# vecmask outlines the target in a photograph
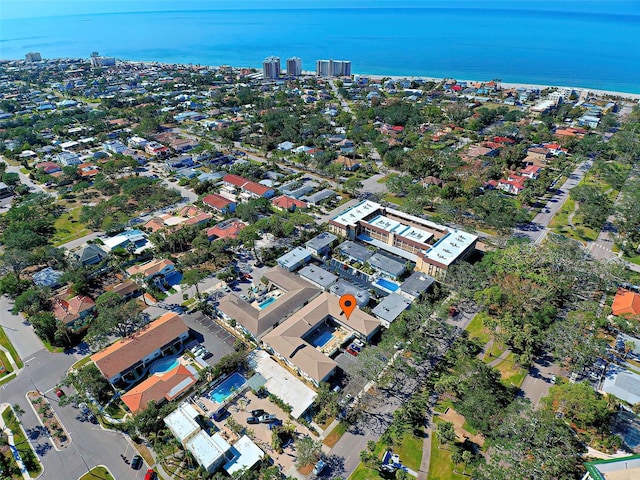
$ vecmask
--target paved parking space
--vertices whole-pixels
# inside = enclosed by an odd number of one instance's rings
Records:
[[[211,365],[214,365],[224,356],[234,352],[233,346],[237,338],[221,326],[214,320],[200,312],[196,312],[192,314],[183,315],[183,319],[194,335],[196,339],[202,343],[214,355],[206,361]]]

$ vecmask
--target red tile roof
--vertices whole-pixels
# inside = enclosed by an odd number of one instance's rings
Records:
[[[239,232],[247,226],[246,224],[237,220],[229,222],[229,221],[222,222],[213,227],[207,229],[206,233],[209,239],[214,237],[222,239],[234,239],[238,237]]]
[[[170,371],[163,374],[154,374],[138,385],[124,394],[121,399],[129,408],[134,413],[144,410],[150,401],[160,402],[164,399],[170,401],[179,396],[192,386],[196,381],[196,377],[188,368],[183,365],[182,364]]]
[[[179,315],[173,312],[168,312],[126,338],[121,339],[103,350],[92,355],[91,358],[106,378],[109,379],[133,366],[152,353],[173,341],[188,331],[188,327]]]
[[[228,183],[234,185],[239,188],[246,184],[248,182],[250,182],[250,180],[240,176],[232,174],[228,174],[223,177],[223,182]]]
[[[287,210],[294,208],[307,208],[308,204],[307,203],[291,197],[284,195],[280,195],[272,200],[272,203],[275,207]]]
[[[217,210],[221,211],[229,205],[235,203],[229,199],[218,194],[211,194],[206,196],[202,199],[203,203]]]
[[[257,195],[262,196],[271,189],[265,186],[255,182],[248,182],[242,186],[242,189]]]
[[[619,289],[614,298],[612,306],[612,313],[617,316],[624,315],[640,315],[640,294],[621,288]]]

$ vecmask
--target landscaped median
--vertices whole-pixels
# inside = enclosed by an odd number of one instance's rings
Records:
[[[101,465],[99,466],[93,467],[90,471],[78,478],[78,480],[98,480],[96,479],[105,480],[115,480],[115,478],[106,466]]]
[[[30,444],[22,427],[20,424],[12,407],[7,404],[3,404],[0,408],[2,411],[2,431],[1,436],[15,447],[23,464],[32,478],[39,476],[42,471],[42,467]],[[15,455],[12,455],[10,451],[12,447],[8,446],[7,451],[2,451],[2,447],[0,447],[1,454],[5,456],[5,459],[9,467],[15,472],[4,472],[11,480],[16,479],[21,479],[20,468],[16,461]]]
[[[46,397],[39,392],[31,391],[26,395],[40,422],[46,429],[55,449],[59,451],[69,446],[71,439]]]

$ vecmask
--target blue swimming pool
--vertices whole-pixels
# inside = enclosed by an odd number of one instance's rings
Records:
[[[383,278],[379,278],[376,282],[376,284],[392,292],[395,292],[399,287],[399,285]]]
[[[265,300],[258,305],[260,309],[263,309],[267,307],[271,304],[276,301],[276,298],[274,297],[269,297],[269,298]]]
[[[163,357],[153,363],[150,368],[150,372],[151,374],[168,372],[172,370],[179,365],[178,357]]]
[[[324,331],[319,334],[315,334],[309,343],[315,347],[323,347],[335,336],[329,331]]]
[[[235,372],[228,377],[223,381],[215,387],[215,388],[210,394],[210,399],[215,402],[219,403],[223,403],[233,392],[237,390],[241,387],[246,383],[246,379],[239,373]]]

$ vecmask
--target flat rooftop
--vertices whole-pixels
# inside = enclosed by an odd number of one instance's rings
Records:
[[[334,222],[344,226],[352,225],[356,225],[358,221],[362,220],[367,217],[381,210],[381,205],[377,203],[366,200],[339,214],[332,219]]]
[[[592,480],[637,480],[640,476],[640,455],[635,455],[616,459],[588,462],[584,464]]]
[[[450,231],[430,248],[424,255],[429,259],[447,266],[456,260],[463,252],[477,241],[478,237],[463,231],[457,230]]]

